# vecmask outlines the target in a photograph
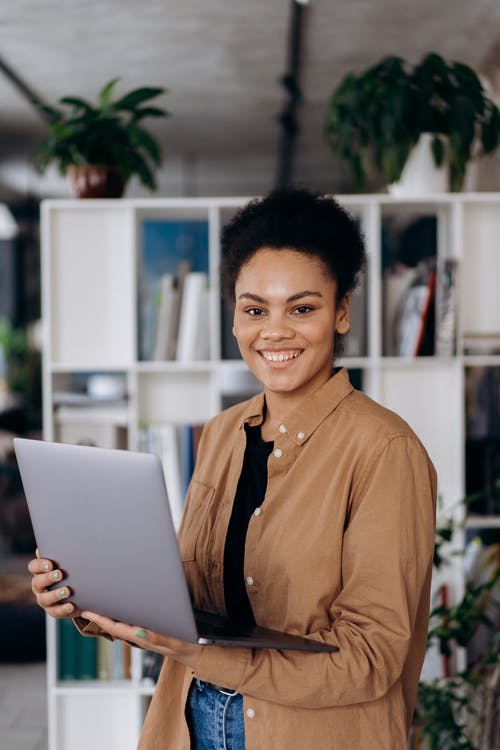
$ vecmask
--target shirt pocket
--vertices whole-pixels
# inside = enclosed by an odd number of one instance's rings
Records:
[[[215,491],[216,490],[212,487],[196,480],[192,480],[190,487],[185,511],[179,531],[179,546],[181,559],[183,562],[194,561],[196,558],[196,546],[206,521],[209,510],[212,504]]]

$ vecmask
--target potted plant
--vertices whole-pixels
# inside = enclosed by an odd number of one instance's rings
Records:
[[[419,64],[412,66],[399,57],[389,56],[359,74],[349,73],[334,91],[328,103],[325,128],[327,142],[333,152],[348,164],[355,188],[362,191],[369,176],[376,170],[390,183],[397,182],[412,150],[422,134],[431,134],[430,145],[435,166],[447,165],[451,190],[458,191],[462,188],[466,167],[471,158],[494,151],[500,139],[500,112],[488,96],[476,73],[469,66],[456,62],[447,62],[437,53],[428,53]]]
[[[163,88],[143,87],[132,90],[118,98],[114,98],[115,85],[119,79],[114,78],[100,90],[97,105],[78,97],[67,96],[58,100],[62,107],[42,107],[49,124],[49,133],[41,143],[37,153],[36,164],[39,173],[43,173],[51,162],[55,162],[61,174],[68,176],[77,197],[120,197],[130,177],[136,175],[147,188],[155,189],[154,168],[161,164],[161,151],[156,139],[142,127],[142,120],[147,117],[163,117],[169,115],[166,110],[145,104],[163,93]]]
[[[490,614],[498,612],[500,588],[500,543],[483,548],[479,541],[477,546],[473,541],[477,555],[474,580],[467,580],[462,598],[454,604],[438,604],[431,612],[428,645],[436,644],[444,658],[449,659],[457,648],[468,648],[482,627],[479,652],[476,644],[474,662],[464,671],[450,673],[442,677],[420,682],[414,728],[415,745],[430,750],[489,750],[494,746],[500,725],[498,707],[500,692],[500,632],[498,628],[498,614],[492,620]],[[444,552],[456,529],[456,523],[451,517],[438,525],[434,555],[435,570],[445,570],[452,553]],[[468,505],[483,493],[464,499]]]

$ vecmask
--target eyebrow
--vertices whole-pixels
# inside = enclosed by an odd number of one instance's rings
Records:
[[[312,296],[321,298],[323,296],[320,292],[307,290],[304,290],[293,295],[289,297],[286,301],[288,303],[296,301],[304,297]],[[238,300],[247,299],[264,304],[268,304],[268,300],[267,300],[259,295],[249,292],[244,292],[238,296]]]

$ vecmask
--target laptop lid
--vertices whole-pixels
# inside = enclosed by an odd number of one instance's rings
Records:
[[[311,640],[262,628],[244,629],[212,614],[194,613],[185,577],[170,510],[161,461],[155,454],[15,438],[14,446],[35,536],[41,556],[54,561],[65,573],[65,582],[73,592],[70,598],[78,608],[96,612],[117,620],[144,627],[191,642],[318,651],[337,651],[336,647]]]

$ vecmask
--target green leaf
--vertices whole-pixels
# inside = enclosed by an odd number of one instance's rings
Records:
[[[130,124],[127,129],[132,144],[137,147],[145,150],[149,155],[157,166],[159,166],[161,162],[161,151],[156,140],[146,131],[142,128],[131,125]]]
[[[166,110],[154,107],[143,107],[145,108],[138,109],[134,112],[133,119],[136,123],[137,122],[145,117],[168,117],[170,113]]]
[[[112,102],[112,96],[114,92],[115,87],[120,78],[116,77],[107,82],[100,91],[98,95],[98,99],[101,109],[105,109],[109,108]]]
[[[46,115],[49,122],[56,122],[64,117],[64,116],[62,111],[48,105],[42,105],[41,108],[42,113]]]
[[[484,154],[490,153],[497,148],[500,138],[500,113],[498,107],[494,104],[490,102],[485,120],[482,122],[480,132],[480,137],[482,149]]]
[[[72,106],[76,109],[82,109],[86,113],[90,114],[96,111],[87,101],[83,99],[78,97],[73,97],[67,96],[60,99],[60,103],[65,104]]]
[[[435,165],[439,168],[444,164],[444,160],[446,152],[444,141],[439,136],[434,136],[431,142],[431,148],[434,161]],[[449,534],[447,541],[451,538],[451,530],[447,530]]]
[[[119,100],[114,103],[114,108],[117,110],[135,110],[137,106],[143,102],[156,97],[164,93],[165,89],[163,88],[143,87],[131,91]]]

